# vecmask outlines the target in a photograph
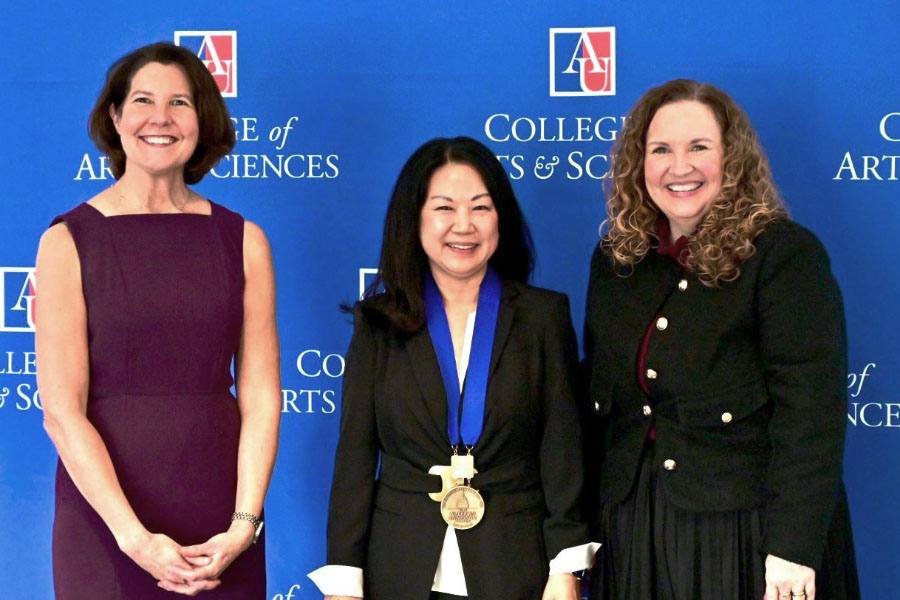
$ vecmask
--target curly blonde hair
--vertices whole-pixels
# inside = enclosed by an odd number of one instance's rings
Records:
[[[697,101],[710,108],[720,127],[724,149],[721,190],[689,241],[686,264],[706,286],[715,287],[738,278],[741,272],[740,265],[755,253],[753,241],[772,221],[787,218],[787,211],[773,182],[768,161],[747,115],[731,97],[713,85],[686,79],[676,79],[647,91],[630,111],[626,124],[611,151],[611,176],[604,185],[607,201],[606,233],[600,244],[627,276],[652,248],[659,244],[654,226],[660,212],[650,196],[645,183],[644,166],[646,135],[653,117],[662,106],[679,101]]]

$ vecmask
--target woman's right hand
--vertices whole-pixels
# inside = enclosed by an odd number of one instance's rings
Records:
[[[181,553],[181,547],[166,535],[146,532],[120,544],[121,550],[139,566],[159,581],[159,586],[166,590],[192,596],[202,591],[214,589],[221,583],[219,579],[210,579],[188,582],[178,575],[175,568],[180,568],[184,570],[193,570],[197,565],[193,565],[184,558]]]

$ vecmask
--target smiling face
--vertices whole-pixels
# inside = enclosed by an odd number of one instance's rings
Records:
[[[696,101],[680,101],[667,104],[658,109],[647,130],[644,170],[645,185],[653,201],[670,222],[673,240],[693,233],[722,188],[722,164],[724,152],[720,127],[713,113],[706,105]]]
[[[425,202],[420,213],[420,242],[427,256],[433,276],[438,283],[447,277],[459,280],[481,279],[486,271],[489,260],[496,250],[499,242],[498,216],[488,191],[479,173],[468,164],[448,163],[435,171],[430,180]]]
[[[182,170],[196,149],[199,131],[198,119],[190,86],[182,69],[175,65],[152,62],[145,65],[134,74],[129,90],[118,112],[110,105],[110,113],[126,156],[126,172],[134,167],[156,176]]]

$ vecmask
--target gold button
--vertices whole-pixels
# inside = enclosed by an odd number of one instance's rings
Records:
[[[688,280],[686,279],[681,279],[678,284],[678,288],[680,291],[684,291],[687,289],[688,285]]]
[[[646,375],[647,379],[653,380],[657,379],[658,374],[655,370],[648,368],[646,371]]]
[[[729,412],[724,412],[721,416],[721,418],[722,422],[727,424],[731,422],[733,419],[733,415]]]
[[[644,416],[648,416],[648,417],[652,415],[652,408],[648,405],[644,405],[642,408],[642,412]]]
[[[671,459],[666,459],[663,464],[665,470],[672,471],[673,471],[677,468],[677,464],[675,460]]]
[[[600,412],[600,403],[597,401],[595,401],[594,404],[594,408],[595,412]]]
[[[656,328],[660,331],[662,331],[666,329],[668,325],[668,321],[665,317],[661,317],[657,320],[656,324]]]

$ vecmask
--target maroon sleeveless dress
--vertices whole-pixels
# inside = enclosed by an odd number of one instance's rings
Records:
[[[231,366],[240,341],[243,316],[243,217],[212,202],[212,214],[138,214],[107,217],[85,202],[52,222],[66,222],[74,240],[79,258],[87,316],[90,375],[87,415],[105,443],[124,493],[143,525],[151,532],[166,534],[181,545],[199,544],[228,529],[235,506],[240,416],[232,388]],[[77,490],[61,461],[57,467],[53,552],[54,582],[57,600],[131,600],[183,598],[157,587],[156,580],[120,551],[109,529]],[[259,540],[224,570],[219,588],[201,594],[210,600],[266,598],[264,539]]]

